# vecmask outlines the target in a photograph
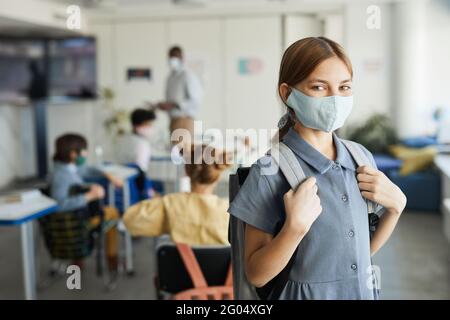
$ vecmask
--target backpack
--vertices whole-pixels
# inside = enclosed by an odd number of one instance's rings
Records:
[[[226,279],[224,284],[220,286],[209,286],[201,269],[198,261],[192,249],[189,245],[181,243],[176,243],[176,246],[181,257],[183,263],[192,281],[194,287],[193,288],[176,293],[172,298],[174,300],[233,300],[232,270],[231,263],[228,269]]]
[[[277,300],[280,296],[288,280],[291,269],[296,257],[297,249],[294,252],[290,260],[284,269],[273,279],[262,288],[256,288],[247,281],[244,268],[244,250],[245,222],[239,219],[234,216],[230,215],[229,228],[229,241],[231,245],[231,254],[233,270],[234,298],[240,300],[267,300],[265,299]],[[301,183],[307,178],[296,157],[290,148],[282,142],[275,145],[269,152],[272,158],[278,166],[287,180],[292,189],[296,190]],[[341,139],[358,166],[372,166],[371,162],[362,149],[357,143],[350,141]],[[230,175],[230,203],[238,193],[240,187],[244,182],[249,172],[249,168],[239,168],[236,174]],[[372,236],[378,223],[378,217],[375,211],[376,205],[373,201],[366,200],[369,219],[369,228],[370,236]]]

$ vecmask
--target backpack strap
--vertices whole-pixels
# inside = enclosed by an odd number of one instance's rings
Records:
[[[341,139],[340,139],[346,147],[357,164],[359,166],[366,166],[373,167],[373,166],[370,160],[367,156],[363,151],[359,144],[356,143],[352,141]],[[369,215],[375,213],[376,204],[372,201],[368,200],[366,200],[367,206],[367,210]]]
[[[306,176],[300,164],[292,150],[282,142],[274,145],[270,152],[272,158],[279,167],[292,189],[295,191],[298,187],[306,178]],[[258,293],[264,294],[263,299],[278,300],[280,297],[289,279],[290,272],[295,261],[298,251],[298,247],[297,247],[291,257],[287,265],[274,280],[273,285],[269,292],[258,289]]]
[[[278,143],[270,151],[272,158],[279,167],[287,180],[292,189],[295,191],[302,182],[306,179],[306,175],[300,165],[300,164],[292,150],[282,142]]]
[[[195,288],[203,288],[208,287],[207,283],[202,272],[197,260],[190,246],[186,244],[176,243],[176,246],[179,252],[183,262],[187,270]]]
[[[224,286],[231,286],[229,287],[233,286],[233,275],[232,268],[232,264],[231,261],[227,272],[227,276],[225,281]]]

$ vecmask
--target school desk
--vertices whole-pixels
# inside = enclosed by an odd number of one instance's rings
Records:
[[[41,217],[54,212],[57,210],[57,204],[54,200],[43,195],[37,197],[24,202],[17,202],[9,203],[5,202],[5,198],[0,197],[0,225],[20,225],[21,235],[22,258],[24,282],[25,298],[28,300],[32,300],[36,299],[36,277],[35,254],[35,248],[33,228],[33,221]]]

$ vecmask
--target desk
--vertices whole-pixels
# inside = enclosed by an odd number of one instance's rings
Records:
[[[448,240],[450,241],[450,155],[437,155],[434,161],[435,165],[437,166],[441,173],[442,181],[442,206],[441,204],[442,209],[444,228],[444,232]]]
[[[0,225],[20,225],[21,231],[21,238],[22,256],[24,283],[25,297],[28,300],[32,300],[36,299],[36,280],[35,257],[35,253],[33,229],[33,221],[38,218],[56,211],[57,209],[57,203],[53,200],[43,195],[35,199],[25,202],[7,203],[0,198]]]
[[[131,179],[138,177],[138,170],[130,167],[119,165],[104,165],[99,168],[100,170],[124,181],[122,193],[123,199],[123,207],[124,213],[130,205],[130,187]],[[132,241],[131,236],[128,232],[124,226],[123,221],[121,220],[118,227],[121,232],[122,230],[125,234],[125,257],[126,271],[128,274],[132,274],[134,269],[133,262]],[[112,183],[108,183],[108,189],[109,199],[108,201],[110,206],[115,206],[115,187]]]

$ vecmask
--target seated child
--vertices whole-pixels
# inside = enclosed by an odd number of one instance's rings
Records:
[[[132,164],[136,165],[139,172],[138,178],[136,179],[137,187],[140,193],[140,199],[146,199],[151,197],[154,193],[153,189],[147,185],[146,174],[149,165],[151,154],[151,147],[149,139],[152,134],[153,127],[153,123],[156,117],[155,112],[151,110],[141,109],[137,109],[132,112],[130,119],[132,126],[132,132],[121,136],[118,141],[117,160],[119,163],[126,164]]]
[[[57,138],[55,146],[54,164],[54,168],[50,178],[50,196],[57,201],[60,212],[71,211],[88,208],[88,204],[94,201],[103,199],[105,195],[103,187],[97,184],[87,185],[83,180],[88,177],[104,176],[116,186],[119,187],[123,186],[123,181],[117,179],[94,168],[85,165],[87,154],[87,142],[85,138],[77,134],[66,134]],[[109,267],[113,272],[117,265],[118,239],[117,229],[113,228],[106,234],[106,241],[105,245],[109,263]],[[119,215],[115,208],[103,207],[104,220],[119,220]],[[90,214],[85,217],[90,220],[91,229],[97,227],[100,222],[99,216],[94,216]],[[87,191],[79,193],[73,192],[74,188],[79,188],[84,186]]]
[[[190,156],[190,161],[186,162],[185,167],[186,173],[191,182],[191,192],[181,192],[171,194],[161,197],[143,201],[129,208],[124,215],[124,223],[131,234],[137,236],[158,236],[168,233],[173,241],[193,245],[218,244],[228,244],[228,222],[229,218],[227,214],[228,201],[213,194],[222,172],[228,165],[225,160],[225,154],[210,148],[213,161],[205,161],[203,156],[204,146],[193,146],[183,157]]]
[[[146,172],[150,161],[151,153],[151,148],[149,140],[148,140],[152,134],[153,127],[153,123],[156,117],[154,111],[142,109],[137,109],[132,112],[131,116],[132,132],[124,135],[120,137],[118,145],[118,162],[125,164],[132,163],[137,164],[141,171]]]

